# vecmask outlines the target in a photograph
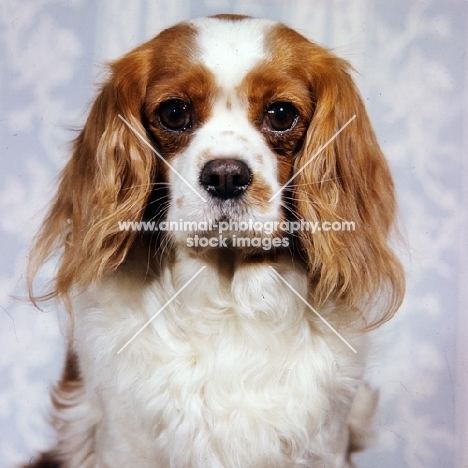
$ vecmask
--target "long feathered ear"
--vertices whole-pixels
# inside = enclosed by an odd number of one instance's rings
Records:
[[[119,113],[141,134],[146,134],[140,116],[146,89],[149,63],[148,48],[141,47],[110,65],[111,74],[94,103],[85,126],[74,143],[74,151],[72,157],[61,173],[59,188],[54,202],[31,251],[29,267],[29,293],[33,301],[58,297],[66,300],[72,287],[90,284],[105,272],[115,269],[123,262],[136,233],[119,230],[119,221],[136,221],[141,219],[156,173],[156,159],[149,148],[142,143],[120,118]],[[32,282],[40,267],[55,251],[61,255],[54,283],[48,293],[38,297],[33,295]]]
[[[311,89],[315,102],[315,110],[302,151],[295,163],[295,171],[299,173],[293,183],[295,206],[299,217],[311,222],[335,222],[334,229],[313,233],[303,230],[298,235],[309,269],[314,298],[319,304],[331,299],[346,302],[349,310],[358,312],[350,320],[360,319],[365,328],[372,328],[389,319],[395,312],[401,303],[404,292],[404,275],[400,264],[389,245],[389,237],[394,229],[396,204],[393,181],[386,161],[380,149],[358,92],[352,80],[348,63],[311,44],[310,57],[310,73]],[[351,231],[337,229],[342,221],[355,223],[355,229]],[[325,147],[326,143],[354,116],[354,120],[330,143]]]

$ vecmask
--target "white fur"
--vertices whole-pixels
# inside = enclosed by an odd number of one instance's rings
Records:
[[[265,35],[269,27],[277,23],[270,20],[250,18],[235,22],[222,21],[208,18],[201,18],[189,22],[198,29],[198,45],[201,50],[200,58],[206,67],[212,71],[217,80],[217,84],[224,88],[233,90],[241,81],[247,73],[265,57],[264,43]]]
[[[107,280],[96,290],[89,291],[77,298],[75,348],[78,353],[86,388],[77,392],[81,408],[87,408],[88,420],[81,415],[70,427],[67,438],[77,445],[95,431],[95,446],[87,464],[83,453],[79,462],[71,461],[70,468],[103,467],[233,467],[343,467],[347,446],[347,419],[353,397],[362,376],[363,343],[352,341],[359,351],[356,356],[317,320],[311,320],[309,311],[266,265],[243,265],[236,270],[231,283],[223,282],[215,268],[182,250],[175,262],[145,283],[137,264]],[[151,316],[202,267],[207,267],[120,355],[116,353]],[[274,266],[303,296],[307,297],[305,273],[293,267],[285,256]],[[104,416],[96,425],[96,414]],[[330,319],[331,309],[324,312]]]
[[[265,57],[264,47],[265,33],[274,22],[266,20],[248,19],[235,23],[207,18],[203,18],[190,22],[199,29],[198,42],[200,49],[200,60],[214,75],[219,91],[211,113],[211,117],[196,133],[189,147],[183,152],[175,157],[172,164],[185,181],[172,171],[169,175],[170,179],[171,195],[177,202],[170,205],[167,215],[167,221],[191,220],[202,221],[218,221],[223,215],[236,222],[250,220],[262,222],[277,221],[280,215],[280,196],[274,199],[265,206],[253,206],[249,203],[232,211],[228,202],[226,210],[221,212],[217,204],[213,205],[199,183],[199,171],[203,164],[213,158],[232,158],[245,161],[253,173],[254,180],[259,176],[266,180],[271,188],[271,197],[280,189],[277,174],[277,158],[258,131],[248,120],[248,100],[238,92],[238,87],[249,71]],[[203,204],[198,195],[186,187],[186,180],[208,202]],[[184,241],[186,233],[174,233],[179,240]]]

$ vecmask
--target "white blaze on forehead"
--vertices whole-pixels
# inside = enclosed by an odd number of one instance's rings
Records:
[[[249,18],[238,20],[229,20],[213,18],[201,18],[191,22],[198,30],[197,42],[201,52],[201,60],[205,66],[211,70],[215,76],[218,85],[224,88],[233,88],[241,83],[242,79],[265,57],[264,42],[266,31],[276,22],[268,20]]]

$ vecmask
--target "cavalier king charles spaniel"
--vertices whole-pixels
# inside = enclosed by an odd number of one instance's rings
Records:
[[[73,154],[62,173],[57,194],[30,256],[30,283],[46,260],[57,254],[58,264],[51,289],[38,296],[30,290],[32,301],[59,298],[69,313],[68,353],[63,376],[52,392],[52,421],[58,440],[52,450],[31,461],[32,466],[72,468],[235,468],[352,467],[352,453],[363,448],[370,435],[377,395],[363,380],[370,331],[392,317],[401,302],[404,288],[402,268],[388,242],[394,228],[396,204],[392,177],[352,78],[349,64],[281,23],[235,15],[221,15],[177,24],[113,62],[82,131],[75,140]]]

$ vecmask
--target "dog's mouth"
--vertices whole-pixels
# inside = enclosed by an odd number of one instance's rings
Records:
[[[161,222],[162,227],[167,230],[168,235],[179,244],[198,250],[224,248],[254,251],[267,251],[290,247],[290,235],[288,222],[276,219],[268,220],[260,220],[256,218],[247,216],[243,213],[235,213],[224,205],[214,216],[197,221],[181,219],[175,222]],[[236,206],[236,211],[242,212],[241,206]]]

